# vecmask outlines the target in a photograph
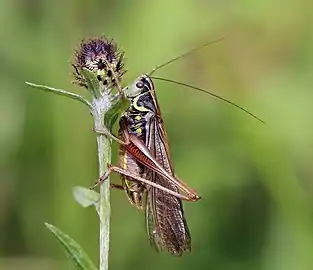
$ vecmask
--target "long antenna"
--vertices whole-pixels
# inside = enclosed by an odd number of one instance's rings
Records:
[[[265,121],[264,121],[257,116],[252,113],[246,109],[242,107],[231,101],[230,101],[207,90],[200,88],[187,84],[173,80],[165,78],[157,77],[150,77],[157,80],[159,80],[164,81],[180,85],[197,90],[198,91],[205,93],[212,96],[229,104],[235,107],[248,114],[262,123],[265,124]]]
[[[157,66],[150,72],[147,74],[150,76],[154,73],[161,68],[162,68],[177,60],[186,56],[192,53],[208,46],[215,43],[222,41],[224,38],[223,36],[222,38],[212,41],[197,47],[186,52],[178,56],[171,59],[164,63]]]

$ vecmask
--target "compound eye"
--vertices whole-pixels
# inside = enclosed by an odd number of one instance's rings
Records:
[[[142,89],[144,87],[144,83],[141,81],[139,81],[136,83],[136,87],[140,89]]]

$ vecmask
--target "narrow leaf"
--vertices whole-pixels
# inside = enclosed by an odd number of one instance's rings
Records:
[[[91,94],[97,98],[101,97],[100,96],[99,87],[99,82],[96,76],[93,72],[86,68],[82,68],[80,71],[85,80],[87,84],[87,88],[91,93]]]
[[[56,227],[48,223],[45,223],[46,226],[63,246],[67,254],[78,270],[96,270],[96,268],[93,264],[88,256],[78,244],[71,238]]]
[[[39,85],[28,82],[25,82],[27,85],[32,87],[38,89],[50,92],[67,97],[71,98],[72,99],[77,100],[83,103],[88,106],[90,110],[92,110],[92,106],[89,101],[87,101],[84,97],[79,95],[65,90],[59,89],[54,88],[43,85]]]
[[[125,112],[125,110],[129,108],[130,104],[129,100],[122,96],[117,95],[113,101],[112,100],[112,104],[110,108],[106,113],[104,117],[104,125],[110,129],[111,130],[116,121],[120,118],[123,112]]]

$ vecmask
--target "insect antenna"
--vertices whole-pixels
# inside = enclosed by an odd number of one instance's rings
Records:
[[[169,60],[164,63],[157,66],[150,72],[147,74],[150,76],[156,72],[158,70],[170,64],[175,61],[188,55],[195,52],[212,44],[222,41],[225,38],[223,37],[218,39],[207,43],[190,50]]]
[[[246,109],[233,102],[229,100],[202,88],[196,87],[192,85],[187,84],[173,80],[165,78],[151,76],[153,77],[150,78],[154,79],[167,82],[177,84],[186,87],[191,88],[209,95],[214,97],[231,105],[235,107],[248,114],[262,123],[265,124],[265,121],[264,121],[257,116]]]

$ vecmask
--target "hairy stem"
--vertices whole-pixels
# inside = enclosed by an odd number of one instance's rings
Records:
[[[100,201],[99,206],[100,228],[100,270],[108,270],[109,250],[110,217],[110,182],[108,177],[100,186]],[[107,169],[107,164],[111,162],[111,141],[112,140],[101,134],[98,134],[97,139],[98,151],[99,173],[99,177],[103,176]],[[105,95],[93,100],[93,113],[94,119],[95,129],[102,130],[108,128],[104,126],[104,116],[110,107],[111,106],[110,97]]]
[[[100,270],[108,270],[109,248],[109,243],[110,221],[110,183],[109,178],[100,185],[100,202],[99,206],[100,228]],[[111,144],[110,139],[107,139],[104,135],[100,135],[97,137],[98,149],[99,171],[99,178],[106,172],[107,165],[111,160]]]

